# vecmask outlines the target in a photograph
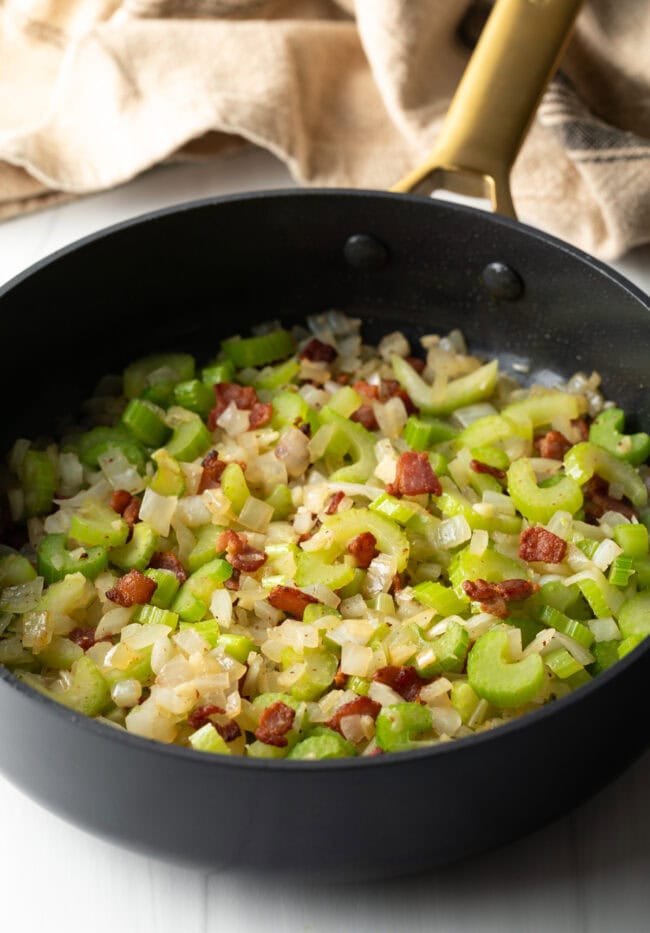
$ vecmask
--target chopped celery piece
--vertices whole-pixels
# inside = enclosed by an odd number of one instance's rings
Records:
[[[464,548],[453,557],[448,569],[449,580],[460,598],[465,594],[461,586],[464,581],[481,579],[491,582],[500,582],[507,579],[530,579],[530,570],[523,562],[516,559],[507,557],[491,549],[487,549],[482,555],[477,555],[470,552],[469,548]]]
[[[273,391],[291,383],[300,370],[300,364],[294,357],[284,362],[273,366],[268,366],[261,370],[256,377],[253,384],[257,390],[264,390]]]
[[[377,717],[375,738],[378,746],[386,752],[406,750],[417,746],[416,737],[431,730],[432,726],[431,712],[425,706],[412,702],[407,702],[388,706],[384,706]]]
[[[502,493],[502,485],[496,477],[488,474],[471,471],[469,479],[469,486],[482,498],[484,492],[488,491]]]
[[[620,524],[615,526],[613,531],[614,539],[619,546],[623,549],[624,556],[634,558],[641,557],[647,554],[649,549],[649,541],[648,528],[642,524]]]
[[[280,747],[269,745],[257,740],[246,746],[247,753],[248,757],[264,759],[269,759],[278,760],[288,757],[290,750],[290,743],[284,747]]]
[[[474,713],[480,701],[480,699],[467,681],[461,680],[457,680],[452,684],[451,695],[451,704],[461,717],[463,724],[466,725]]]
[[[258,716],[268,707],[277,702],[282,702],[293,709],[297,712],[300,711],[301,701],[286,693],[274,692],[264,692],[255,697],[252,702],[255,711]]]
[[[196,542],[189,554],[187,560],[187,566],[190,572],[193,573],[206,563],[214,558],[216,554],[216,543],[217,539],[224,529],[224,526],[218,525],[208,525],[199,529],[196,536]]]
[[[577,395],[555,391],[550,391],[543,394],[535,395],[521,401],[515,402],[503,409],[502,416],[516,420],[529,419],[534,428],[549,424],[557,417],[563,417],[571,419],[577,418],[582,414],[581,401]]]
[[[436,581],[426,581],[413,586],[413,594],[420,603],[434,609],[442,617],[461,614],[469,608],[469,600],[465,595],[459,596],[450,588]]]
[[[590,672],[595,675],[606,670],[619,660],[618,650],[619,640],[613,640],[609,641],[596,642],[591,649],[596,660],[590,665]]]
[[[342,386],[340,389],[336,390],[328,402],[329,409],[346,418],[353,414],[361,405],[363,401],[362,397],[350,386]]]
[[[86,548],[79,554],[71,554],[66,548],[66,535],[57,533],[46,535],[41,539],[37,547],[37,565],[39,575],[43,576],[46,583],[50,584],[63,579],[70,574],[80,573],[89,579],[95,579],[108,565],[108,556],[106,548],[101,546]]]
[[[617,615],[622,601],[622,594],[608,583],[603,576],[600,582],[590,578],[583,578],[577,582],[579,589],[592,610],[596,618],[606,618],[613,615]]]
[[[539,592],[533,599],[540,603],[554,608],[574,619],[582,621],[592,617],[577,585],[566,586],[561,580],[551,580],[541,585]]]
[[[250,493],[243,470],[238,463],[232,462],[224,469],[221,479],[221,488],[225,496],[230,500],[233,511],[237,514],[240,513],[246,501],[249,497]]]
[[[184,462],[191,462],[206,452],[212,443],[212,437],[206,426],[198,416],[191,420],[182,423],[175,428],[171,438],[166,445],[167,452],[177,460]]]
[[[619,555],[611,564],[608,576],[609,582],[613,585],[619,587],[626,587],[635,572],[633,564],[633,558],[628,556]]]
[[[68,687],[63,690],[55,690],[47,687],[40,677],[32,675],[23,675],[23,679],[29,684],[47,696],[74,711],[87,716],[98,716],[110,705],[110,694],[108,685],[97,665],[89,657],[83,656],[73,663],[72,670],[72,679]]]
[[[542,629],[542,625],[527,615],[516,613],[511,613],[508,618],[508,623],[520,630],[523,648],[527,647],[528,645]]]
[[[145,575],[156,583],[156,589],[150,601],[153,606],[162,609],[167,609],[171,604],[179,588],[180,584],[177,577],[173,572],[163,569],[151,568],[145,571]]]
[[[137,611],[133,617],[133,621],[143,624],[161,624],[166,626],[173,630],[178,626],[179,617],[177,613],[151,605],[146,604],[138,607]]]
[[[590,648],[594,640],[594,637],[590,630],[583,624],[565,615],[560,611],[550,606],[546,606],[541,613],[541,620],[546,627],[553,628],[565,635],[572,638],[586,648]]]
[[[135,398],[129,402],[122,416],[121,422],[141,444],[151,447],[158,447],[165,443],[171,432],[165,421],[165,413],[163,409],[149,401],[143,399]]]
[[[618,458],[634,465],[638,465],[645,462],[650,455],[650,436],[646,433],[639,433],[632,435],[627,435],[623,433],[625,414],[621,409],[615,408],[604,409],[596,418],[589,429],[589,441],[607,450]]]
[[[223,738],[217,731],[212,723],[207,723],[189,737],[189,743],[195,751],[207,752],[209,753],[230,755],[231,751]]]
[[[333,615],[340,618],[341,616],[340,612],[336,609],[319,603],[310,603],[305,607],[303,615],[303,622],[306,624],[312,624],[320,618]]]
[[[650,592],[646,591],[637,594],[623,604],[618,616],[618,624],[624,638],[633,635],[640,635],[645,636],[650,634]]]
[[[219,383],[232,382],[235,374],[235,368],[233,364],[230,360],[225,360],[218,363],[215,363],[203,368],[201,374],[202,383],[210,388]]]
[[[122,427],[112,427],[98,426],[76,438],[71,446],[77,453],[83,465],[95,470],[99,468],[99,458],[112,450],[118,450],[142,473],[145,467],[146,455],[141,445]]]
[[[458,673],[463,670],[469,646],[469,632],[457,622],[451,621],[444,633],[428,641],[424,640],[425,650],[422,658],[420,652],[415,659],[415,667],[420,676],[427,678],[446,672]],[[430,658],[426,649],[431,649],[435,658]]]
[[[69,530],[70,537],[82,544],[91,546],[100,545],[108,547],[118,547],[126,542],[129,531],[128,525],[120,515],[109,507],[96,500],[88,498],[77,511],[73,514]]]
[[[354,537],[364,532],[370,532],[375,536],[378,550],[395,558],[398,572],[405,569],[409,554],[409,544],[405,534],[400,527],[379,513],[366,509],[351,509],[346,511],[327,516],[323,521],[323,527],[331,531],[336,545],[343,550]]]
[[[518,661],[510,661],[508,633],[503,629],[492,629],[479,637],[469,653],[467,665],[468,681],[478,695],[501,708],[511,708],[518,707],[532,700],[542,687],[544,680],[544,662],[539,654],[532,654]]]
[[[220,628],[217,620],[213,618],[209,618],[204,620],[196,622],[180,622],[180,630],[191,628],[203,638],[212,648],[216,647],[221,635]]]
[[[575,543],[589,559],[592,559],[599,546],[600,542],[592,539],[584,539]]]
[[[0,589],[9,586],[13,586],[29,582],[35,579],[37,574],[30,562],[24,557],[17,553],[10,553],[0,558]]]
[[[245,664],[250,652],[256,650],[255,644],[251,639],[246,636],[227,633],[220,636],[217,641],[216,646],[222,648],[225,653],[236,660],[241,664]]]
[[[566,474],[579,484],[585,484],[595,473],[610,483],[614,483],[620,486],[624,494],[636,508],[641,508],[647,504],[648,498],[647,489],[643,480],[637,471],[631,464],[621,460],[608,451],[591,443],[585,442],[573,446],[565,455],[564,460]]]
[[[30,448],[25,454],[20,469],[20,479],[23,491],[25,515],[28,518],[48,513],[52,507],[52,501],[56,490],[57,476],[55,465],[47,454]]]
[[[644,556],[633,559],[634,568],[637,576],[637,584],[640,589],[645,589],[650,588],[650,556],[644,554]]]
[[[205,564],[192,574],[181,587],[171,606],[172,610],[177,613],[183,621],[192,622],[198,622],[205,616],[214,590],[232,575],[232,566],[225,560],[217,558]]]
[[[316,734],[311,735],[296,744],[286,758],[293,760],[321,760],[343,758],[357,755],[355,747],[336,731],[321,727]]]
[[[334,680],[338,667],[338,658],[333,654],[321,648],[305,648],[304,653],[304,659],[305,667],[298,679],[294,681],[290,689],[290,693],[296,700],[305,701],[314,701],[318,699]]]
[[[58,614],[70,615],[77,610],[86,608],[96,597],[96,590],[81,572],[70,573],[63,579],[52,583],[45,591],[39,603],[39,608]]]
[[[480,513],[473,508],[471,503],[457,488],[451,480],[443,476],[440,480],[443,491],[441,496],[437,497],[436,504],[446,518],[462,514],[472,529],[481,529],[489,531],[497,531],[509,534],[519,533],[521,526],[521,519],[518,515],[505,514],[496,512],[492,515],[487,515]]]
[[[367,696],[370,688],[370,681],[364,678],[355,675],[348,678],[345,688],[351,690],[361,696]]]
[[[410,415],[404,428],[403,436],[405,441],[413,450],[420,451],[428,450],[434,444],[454,439],[460,432],[450,424],[437,418],[426,418]]]
[[[418,507],[407,500],[401,500],[387,493],[383,492],[369,504],[370,510],[374,511],[402,525],[406,525],[418,512]]]
[[[124,394],[130,399],[140,395],[146,388],[162,383],[175,383],[193,378],[195,367],[194,358],[188,354],[176,353],[163,353],[147,356],[139,359],[130,364],[123,373]]]
[[[112,548],[109,552],[109,561],[116,566],[125,571],[135,569],[141,571],[145,570],[158,546],[159,536],[146,522],[139,522],[134,526],[131,540],[120,547]]]
[[[152,403],[155,405],[164,409],[168,408],[174,401],[174,382],[164,382],[155,384],[144,389],[139,398]]]
[[[287,357],[293,353],[295,345],[292,335],[284,329],[279,329],[268,334],[247,338],[233,338],[223,341],[221,346],[224,354],[237,368],[259,367]]]
[[[286,520],[293,510],[293,503],[291,491],[287,485],[282,483],[275,486],[272,492],[265,500],[268,505],[272,506],[274,510],[272,520],[277,521]]]
[[[617,651],[619,659],[621,659],[640,645],[647,635],[643,634],[634,634],[628,636],[620,642],[618,644]]]
[[[544,656],[544,662],[554,675],[563,680],[565,680],[584,669],[565,648],[561,648],[550,652]]]
[[[297,391],[285,390],[275,394],[272,400],[272,409],[271,428],[281,431],[302,422],[311,424],[313,429],[317,424],[317,414]]]
[[[199,415],[203,418],[207,418],[208,414],[215,403],[215,396],[213,391],[201,381],[197,379],[193,379],[176,384],[174,391],[174,396],[176,404]]]
[[[532,425],[529,419],[524,418],[520,420],[511,419],[502,414],[500,415],[488,415],[478,419],[466,427],[456,438],[453,445],[454,449],[459,450],[469,447],[471,450],[488,446],[493,447],[508,438],[515,436],[519,436],[532,441]]]
[[[102,672],[104,677],[111,687],[115,684],[123,680],[134,679],[143,684],[147,684],[152,680],[153,676],[151,665],[151,656],[152,648],[150,646],[134,652],[133,657],[125,668],[121,669],[109,667],[103,667]]]
[[[367,604],[370,609],[383,613],[387,615],[394,616],[396,611],[392,595],[383,592],[367,600]]]
[[[355,566],[352,580],[347,584],[339,589],[338,594],[341,599],[346,599],[359,594],[362,591],[366,577],[366,571]]]
[[[582,507],[583,497],[579,484],[570,476],[564,476],[556,484],[549,488],[542,488],[538,485],[530,459],[522,458],[512,463],[507,472],[508,491],[518,511],[533,523],[546,524],[557,511],[563,510],[574,514]]]
[[[490,466],[496,469],[507,470],[510,464],[510,460],[506,453],[499,448],[488,445],[475,447],[470,451],[473,459]]]
[[[39,662],[46,668],[57,670],[69,670],[76,661],[83,656],[84,653],[81,647],[69,639],[59,636],[54,636],[49,645],[39,651],[38,658]]]
[[[352,462],[336,469],[329,475],[329,482],[342,482],[365,483],[372,473],[376,465],[374,449],[377,438],[360,424],[346,419],[325,405],[319,414],[321,421],[325,424],[332,424],[337,429],[325,453],[326,457],[333,447],[345,450],[345,457],[351,458]]]
[[[179,463],[166,449],[162,448],[152,454],[152,458],[157,465],[157,470],[150,482],[151,489],[159,495],[170,496],[182,496],[185,491],[186,485],[182,470]]]
[[[458,408],[470,405],[490,397],[495,389],[498,373],[498,364],[496,360],[486,364],[473,372],[449,382],[441,396],[434,394],[433,386],[425,382],[407,361],[396,355],[392,355],[391,362],[396,378],[422,413],[440,416],[449,414]]]

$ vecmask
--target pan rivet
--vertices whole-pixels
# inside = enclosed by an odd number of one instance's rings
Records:
[[[499,261],[487,264],[481,273],[481,280],[492,296],[497,299],[514,300],[520,297],[523,291],[523,282],[517,272],[507,265]]]
[[[387,262],[389,258],[389,252],[386,246],[371,235],[363,234],[356,234],[349,237],[344,246],[343,250],[344,256],[349,265],[356,269],[364,271],[373,271],[382,268]]]

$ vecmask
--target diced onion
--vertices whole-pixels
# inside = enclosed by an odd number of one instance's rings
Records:
[[[125,626],[129,624],[131,618],[135,611],[135,607],[118,607],[108,610],[102,617],[97,626],[94,638],[99,639],[116,634],[120,633]]]
[[[623,549],[614,541],[610,539],[604,539],[598,546],[592,557],[592,561],[594,565],[603,571],[607,569],[616,558],[623,553]]]
[[[178,496],[162,496],[155,492],[151,488],[147,488],[141,502],[139,516],[141,521],[145,522],[159,534],[165,537],[169,534],[170,524],[178,505]]]
[[[122,489],[132,494],[139,493],[144,487],[144,483],[136,468],[118,448],[111,448],[97,458],[102,472],[113,490]]]
[[[368,697],[383,706],[390,706],[404,702],[403,697],[387,685],[373,681],[370,685],[368,692]]]
[[[138,702],[142,694],[142,686],[139,681],[133,678],[130,678],[116,682],[111,689],[111,697],[116,706],[120,708],[127,708],[135,706]]]
[[[606,617],[589,620],[587,624],[593,635],[596,642],[616,640],[622,640],[622,635],[620,630],[613,617]]]
[[[436,546],[444,550],[450,550],[471,539],[472,535],[472,530],[466,518],[462,515],[456,515],[452,517],[444,520],[435,528],[434,534]]]
[[[215,618],[224,626],[229,626],[232,620],[232,600],[230,592],[224,588],[217,588],[212,595],[210,605],[210,611]]]
[[[489,542],[489,536],[487,530],[478,529],[473,531],[469,547],[469,552],[476,556],[482,556],[487,549]]]
[[[460,714],[452,707],[445,707],[435,706],[430,709],[433,728],[440,735],[454,736],[462,724],[462,720]]]
[[[210,523],[211,519],[211,513],[202,495],[188,495],[178,499],[175,513],[184,524],[189,527],[199,527]],[[164,498],[171,499],[176,497],[162,497]]]
[[[266,531],[272,518],[274,510],[272,506],[263,501],[250,495],[246,500],[239,515],[239,521],[244,527],[253,531],[262,533]]]
[[[481,418],[498,414],[496,408],[490,403],[478,403],[456,409],[453,413],[452,420],[456,422],[463,428],[467,427],[474,422]]]
[[[403,400],[397,396],[390,399],[384,404],[377,401],[373,401],[372,406],[374,415],[378,425],[383,434],[390,439],[396,439],[401,436],[403,430],[407,420],[408,416]]]

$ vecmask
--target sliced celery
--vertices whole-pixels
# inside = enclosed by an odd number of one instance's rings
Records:
[[[336,731],[321,727],[316,734],[311,735],[296,744],[286,757],[292,760],[321,760],[343,758],[357,755],[356,748]]]
[[[570,476],[563,476],[558,483],[548,488],[543,488],[538,485],[530,459],[522,458],[512,463],[507,472],[508,491],[518,511],[531,522],[546,524],[557,511],[563,510],[574,514],[582,507],[583,497],[579,484]]]
[[[540,655],[534,654],[517,661],[512,661],[509,656],[509,644],[508,633],[503,629],[492,629],[479,637],[469,653],[467,671],[469,683],[479,696],[502,708],[518,707],[532,700],[540,690],[544,681],[544,663]]]
[[[171,433],[165,421],[165,414],[164,410],[150,401],[144,399],[136,398],[129,402],[122,416],[121,423],[128,429],[138,442],[150,447],[158,447],[164,443]]]
[[[201,381],[194,379],[178,383],[174,389],[174,396],[176,404],[199,415],[206,419],[215,402],[215,396],[213,391]]]
[[[166,445],[167,451],[171,457],[183,462],[191,462],[206,452],[212,444],[212,437],[206,426],[198,416],[190,420],[182,423],[175,428],[171,438]]]
[[[127,571],[134,569],[141,571],[145,570],[158,547],[159,536],[146,522],[139,522],[134,526],[132,536],[130,541],[120,547],[112,548],[109,552],[109,561],[121,569]]]
[[[128,525],[120,515],[109,507],[94,499],[88,498],[73,515],[70,526],[70,537],[82,544],[91,546],[98,545],[114,548],[119,547],[126,542],[129,531]]]
[[[177,577],[173,572],[163,569],[152,568],[145,571],[145,575],[156,583],[156,589],[150,601],[152,605],[162,609],[167,609],[171,604],[179,588],[180,584]]]
[[[221,754],[230,755],[231,751],[223,738],[217,731],[212,723],[207,723],[189,737],[189,742],[194,750],[216,754]]]
[[[37,549],[37,562],[38,572],[49,584],[62,580],[68,575],[78,573],[89,579],[94,579],[108,566],[108,556],[107,549],[102,546],[86,548],[79,554],[73,555],[66,549],[66,535],[57,533],[46,535],[40,540]]]
[[[237,514],[239,514],[250,494],[243,470],[239,464],[232,462],[225,468],[221,478],[221,488],[226,498],[230,500],[233,511]]]
[[[52,507],[52,501],[56,490],[57,472],[53,462],[47,454],[30,448],[25,454],[20,469],[20,478],[24,496],[25,516],[28,518],[48,513]]]
[[[620,486],[624,494],[636,508],[641,508],[647,504],[648,498],[647,487],[636,469],[629,463],[618,459],[615,455],[606,450],[591,443],[583,442],[572,447],[566,454],[564,458],[565,470],[568,476],[581,485],[587,482],[595,473],[610,483],[614,483]]]
[[[140,395],[147,387],[167,382],[175,383],[193,378],[195,366],[194,358],[188,354],[176,353],[163,353],[143,357],[133,362],[125,369],[123,377],[124,385],[124,393],[129,399]]]
[[[270,333],[249,338],[232,338],[222,342],[222,350],[227,359],[231,361],[236,368],[257,367],[271,363],[284,358],[293,353],[295,345],[292,335],[287,330],[279,329]]]
[[[431,712],[425,706],[412,702],[408,702],[383,707],[377,718],[375,738],[378,746],[386,752],[407,750],[416,746],[416,737],[432,729],[432,721]]]
[[[650,455],[650,436],[646,433],[639,433],[632,435],[627,435],[623,433],[625,414],[621,409],[615,408],[604,409],[596,418],[589,429],[589,441],[607,450],[618,458],[634,465],[638,465],[645,462]]]
[[[465,595],[461,596],[457,595],[452,588],[446,586],[436,581],[426,581],[413,586],[413,594],[419,602],[434,609],[442,617],[461,614],[469,608],[469,600]]]
[[[399,526],[382,515],[367,509],[351,509],[347,511],[324,517],[323,526],[332,533],[336,545],[342,550],[346,548],[348,543],[356,536],[364,532],[371,532],[374,536],[379,550],[395,558],[398,572],[405,569],[409,554],[409,545],[407,537]]]
[[[435,396],[433,386],[425,382],[407,361],[394,354],[390,359],[394,373],[401,386],[405,389],[415,405],[425,414],[441,416],[449,414],[458,408],[470,405],[490,397],[495,390],[498,373],[498,364],[496,360],[486,364],[468,375],[460,377],[448,383],[442,396]]]

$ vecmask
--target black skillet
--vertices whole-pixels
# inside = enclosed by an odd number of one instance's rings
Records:
[[[515,221],[410,195],[330,190],[275,192],[216,199],[153,214],[86,239],[31,268],[0,291],[0,334],[4,350],[0,394],[4,401],[0,443],[5,450],[15,437],[55,434],[60,413],[76,411],[102,373],[116,371],[139,354],[172,348],[193,350],[206,359],[226,334],[245,332],[257,321],[278,317],[289,323],[332,306],[362,316],[368,341],[398,327],[413,336],[461,327],[475,351],[498,357],[507,371],[514,362],[531,361],[531,380],[595,369],[602,374],[605,393],[635,415],[635,425],[650,430],[647,353],[650,348],[650,303],[636,288],[587,255]],[[379,758],[306,763],[211,756],[144,740],[79,716],[36,693],[0,668],[0,766],[8,778],[36,800],[91,831],[152,854],[197,864],[299,872],[322,879],[375,877],[419,870],[509,841],[557,816],[601,788],[648,746],[648,728],[643,697],[650,672],[650,639],[612,669],[568,697],[494,731],[420,751]],[[567,1],[499,0],[495,16],[521,12],[538,38],[547,12]]]

